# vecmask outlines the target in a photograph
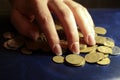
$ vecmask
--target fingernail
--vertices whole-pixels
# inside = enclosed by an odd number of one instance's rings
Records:
[[[73,53],[78,54],[79,54],[80,50],[79,49],[79,42],[75,42],[73,43],[72,43],[70,48]]]
[[[59,44],[55,44],[53,47],[53,52],[57,55],[62,55],[62,50]]]
[[[87,39],[87,43],[90,45],[95,45],[96,43],[94,35],[88,35]]]

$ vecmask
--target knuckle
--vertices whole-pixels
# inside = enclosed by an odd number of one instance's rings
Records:
[[[74,7],[73,5],[73,10],[81,10],[81,6],[77,5],[75,5]]]
[[[51,22],[52,20],[51,21],[51,16],[47,15],[45,15],[41,18],[41,22],[45,24],[47,24]]]

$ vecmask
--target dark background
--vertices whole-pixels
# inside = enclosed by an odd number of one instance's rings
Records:
[[[120,8],[120,0],[74,0],[78,2],[87,8]]]
[[[85,7],[89,9],[90,8],[98,8],[96,9],[101,8],[120,8],[120,0],[73,0],[81,4]],[[11,7],[8,1],[9,0],[0,0],[0,15],[8,15],[10,13]]]

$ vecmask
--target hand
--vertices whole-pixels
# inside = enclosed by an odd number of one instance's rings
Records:
[[[58,35],[56,31],[55,26],[51,13],[54,13],[58,18],[63,26],[63,27],[65,31],[66,37],[67,35],[67,40],[69,45],[69,49],[74,53],[79,54],[79,38],[77,29],[77,25],[78,25],[80,29],[84,36],[85,40],[89,45],[93,45],[95,44],[94,33],[94,24],[92,19],[86,8],[79,4],[74,1],[70,0],[12,0],[12,6],[11,21],[12,23],[19,32],[24,35],[33,39],[37,39],[39,36],[39,28],[41,28],[45,34],[48,40],[50,46],[53,52],[57,54],[58,55],[62,55],[62,52],[60,44]],[[36,18],[37,24],[31,22]],[[42,25],[42,27],[39,26]]]

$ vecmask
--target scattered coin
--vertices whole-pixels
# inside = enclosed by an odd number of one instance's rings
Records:
[[[80,64],[83,60],[84,58],[82,56],[75,54],[70,54],[66,56],[65,59],[67,63],[74,65]]]
[[[113,42],[115,42],[112,38],[108,37],[104,37],[106,38],[106,40]]]
[[[85,57],[86,62],[91,63],[95,63],[99,61],[100,60],[99,55],[100,54],[93,53],[91,54],[86,54]]]
[[[80,50],[81,53],[88,53],[94,50],[96,50],[97,46],[95,45],[93,46],[91,46]]]
[[[87,47],[87,45],[85,44],[80,44],[80,50],[88,48]]]
[[[14,35],[10,32],[5,32],[4,34],[3,32],[3,37],[6,39],[10,39],[14,37]]]
[[[106,30],[106,29],[102,27],[97,27],[96,25],[95,29],[95,33],[105,35],[107,31]]]
[[[13,39],[9,39],[7,42],[8,47],[14,50],[15,50],[22,46],[22,44],[18,42],[16,41],[18,40]]]
[[[99,52],[95,53],[99,55],[99,60],[101,60],[105,58],[105,57],[104,53]]]
[[[64,63],[64,57],[62,56],[55,56],[51,59],[56,63]]]
[[[6,42],[4,42],[3,47],[7,49],[11,49],[8,45],[8,43]],[[15,49],[14,48],[14,50],[15,50]]]
[[[72,66],[84,66],[86,62],[84,58],[83,58],[82,62],[78,64]]]
[[[109,37],[105,37],[104,35],[105,35],[107,31],[106,29],[102,27],[96,26],[95,29],[95,34],[96,44],[92,46],[88,45],[87,44],[84,39],[84,37],[79,28],[78,29],[80,41],[80,51],[81,53],[85,53],[87,54],[82,54],[86,57],[79,56],[81,55],[73,54],[65,54],[65,57],[61,56],[55,56],[53,57],[53,61],[57,63],[64,63],[64,61],[73,66],[84,66],[86,62],[91,63],[96,63],[102,65],[106,65],[110,64],[110,60],[109,55],[120,55],[120,48],[117,46],[115,46],[115,41]],[[48,43],[47,39],[45,35],[42,31],[43,30],[38,30],[40,31],[40,35],[38,39],[35,41],[34,41],[19,34],[17,35],[10,32],[7,32],[3,34],[3,37],[7,39],[8,40],[4,42],[3,45],[6,49],[15,50],[20,49],[20,51],[24,54],[32,54],[32,51],[40,49],[41,50],[45,52],[50,52],[51,50],[48,44]],[[68,53],[68,51],[70,52],[68,47],[68,43],[62,26],[59,24],[55,24],[58,35],[60,39],[60,44],[64,53]]]
[[[98,51],[103,53],[112,54],[112,49],[108,47],[104,46],[99,46],[97,49]]]
[[[106,65],[110,64],[110,59],[109,58],[105,58],[97,62],[97,64],[102,65]]]
[[[110,55],[120,55],[120,47],[116,46],[115,45],[112,49],[112,54]]]
[[[115,46],[115,45],[114,41],[109,38],[106,38],[106,41],[104,42],[104,46],[111,47],[111,48]]]
[[[106,38],[102,36],[97,36],[95,37],[96,43],[101,45],[102,44],[103,46],[106,41]]]

